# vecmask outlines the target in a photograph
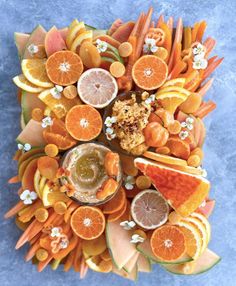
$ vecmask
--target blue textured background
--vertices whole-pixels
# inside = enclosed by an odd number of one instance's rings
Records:
[[[232,0],[159,1],[97,0],[44,0],[38,1],[0,0],[0,104],[1,108],[0,117],[1,126],[0,131],[0,224],[0,286],[31,285],[73,285],[77,284],[84,285],[132,285],[132,283],[112,274],[104,275],[90,271],[85,281],[79,281],[79,275],[73,272],[63,273],[62,268],[55,272],[48,268],[42,274],[37,273],[36,268],[23,260],[26,249],[15,251],[14,247],[20,232],[15,226],[13,220],[3,221],[3,215],[9,207],[17,202],[16,187],[7,185],[7,179],[16,174],[16,163],[11,160],[13,154],[16,149],[16,144],[14,140],[20,130],[19,123],[19,108],[16,97],[16,89],[12,82],[12,77],[20,73],[20,67],[14,42],[13,31],[29,32],[39,23],[48,28],[55,24],[59,27],[67,26],[74,17],[96,27],[106,28],[117,16],[124,20],[135,19],[140,12],[147,9],[152,4],[155,9],[154,17],[163,12],[167,16],[173,15],[175,19],[179,16],[183,17],[184,23],[189,25],[200,19],[206,19],[208,23],[207,34],[217,39],[218,43],[215,52],[220,56],[224,56],[225,60],[222,66],[214,74],[215,79],[214,86],[206,97],[215,99],[219,108],[205,121],[208,133],[204,149],[206,154],[204,165],[208,172],[208,176],[212,183],[211,197],[217,200],[216,208],[210,220],[212,224],[212,240],[208,246],[222,257],[221,263],[207,273],[194,277],[172,276],[156,265],[152,274],[140,274],[137,285],[148,285],[193,286],[208,285],[232,286],[236,284],[236,246],[235,242],[236,232],[235,206],[236,202],[235,190],[236,186],[236,137],[235,133],[236,109],[235,91],[236,73],[236,45],[235,22],[236,1]]]

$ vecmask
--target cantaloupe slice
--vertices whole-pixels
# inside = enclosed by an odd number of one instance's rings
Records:
[[[123,269],[119,269],[121,270],[117,269],[114,265],[112,272],[122,277],[130,280],[135,281],[137,280],[138,276],[137,266],[136,265],[130,273],[128,273]]]
[[[22,186],[23,190],[25,190],[27,189],[31,191],[35,191],[34,184],[34,177],[35,173],[37,170],[37,161],[38,159],[36,158],[29,162],[28,166],[26,168],[22,178]]]
[[[200,205],[200,207],[195,211],[200,213],[202,214],[206,217],[208,218],[210,216],[214,209],[215,205],[215,200],[206,200],[205,204]]]
[[[21,58],[24,51],[26,45],[30,37],[30,35],[28,34],[16,32],[14,34],[15,44],[17,48],[18,52],[19,59],[20,58]]]
[[[55,27],[57,26],[53,26],[47,33],[45,37],[45,50],[48,57],[54,53],[58,51],[65,50],[67,49],[66,44],[62,36],[60,31]]]
[[[40,122],[34,121],[36,120],[31,119],[22,131],[18,136],[16,140],[21,143],[23,144],[28,143],[33,147],[46,145],[46,143],[43,137],[43,127],[42,127]]]
[[[148,273],[152,271],[152,266],[150,260],[146,257],[140,253],[137,261],[137,267],[139,272],[146,272]]]
[[[31,44],[38,45],[44,45],[44,42],[46,34],[46,30],[40,25],[38,25],[33,31],[31,34],[23,52],[22,57],[24,59],[32,58],[32,56],[30,52],[29,53],[28,48]]]
[[[130,243],[131,238],[132,234],[132,231],[124,230],[120,225],[121,220],[118,220],[114,222],[108,222],[106,228],[106,237],[107,245],[111,255],[113,262],[115,266],[118,270],[122,269],[131,258],[136,252],[136,248],[134,244]]]
[[[180,265],[166,265],[168,264],[162,265],[167,271],[168,271],[175,274],[184,275],[194,275],[203,273],[209,270],[218,263],[219,263],[221,259],[217,254],[212,251],[208,249],[206,249],[203,253],[195,262],[195,264],[194,269],[192,273],[184,273],[184,265],[178,264]]]
[[[131,258],[124,266],[123,269],[127,272],[129,273],[132,272],[133,268],[136,266],[139,255],[139,254],[138,250]]]
[[[187,262],[192,261],[192,258],[187,255],[185,255],[178,259],[174,261],[167,261],[161,260],[156,257],[152,251],[150,244],[150,240],[148,239],[147,238],[144,242],[137,245],[137,250],[146,257],[152,261],[156,263],[165,264],[178,264]]]

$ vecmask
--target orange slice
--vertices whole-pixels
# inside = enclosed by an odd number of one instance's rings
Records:
[[[50,80],[47,75],[46,69],[45,67],[46,59],[23,59],[21,63],[22,70],[24,75],[29,81],[37,86],[47,88],[53,87],[54,85]]]
[[[78,208],[77,209],[72,215],[71,220],[71,227],[77,236],[81,237],[82,239],[89,240],[94,239],[100,236],[103,232],[105,228],[105,218],[101,210],[95,207],[87,206],[83,206]]]
[[[187,164],[186,160],[184,160],[177,158],[171,157],[167,155],[155,153],[150,151],[146,151],[143,155],[145,157],[162,163],[172,165],[183,166],[187,166]]]
[[[93,139],[97,137],[100,133],[102,129],[102,119],[100,114],[96,109],[91,106],[87,105],[75,105],[67,114],[65,122],[66,126],[66,127],[71,136],[77,140],[82,141],[88,141]]]
[[[13,82],[14,82],[16,86],[25,91],[32,93],[39,93],[43,91],[44,89],[44,88],[37,86],[29,81],[23,74],[16,76],[13,78]]]
[[[147,55],[142,57],[136,61],[132,69],[132,75],[133,79],[137,86],[143,89],[148,90],[152,90],[156,89],[162,85],[166,80],[168,73],[168,68],[165,62],[161,59],[153,55]]]
[[[168,86],[175,86],[184,87],[186,80],[185,78],[178,78],[170,80],[169,80],[164,83],[160,89],[161,89]]]
[[[170,91],[172,92],[165,92],[158,94],[156,94],[156,98],[160,104],[161,104],[164,109],[172,113],[173,114],[179,105],[184,102],[187,98],[187,95],[185,94],[174,91]]]
[[[152,234],[150,242],[152,250],[155,256],[160,259],[166,261],[173,261],[183,256],[186,250],[184,233],[181,230],[181,229],[175,226],[167,225],[165,225],[161,227],[156,229]]]
[[[121,209],[114,213],[109,215],[107,220],[110,222],[113,222],[117,220],[121,217],[123,216],[126,211],[127,205],[127,200],[125,200],[124,203],[123,207]]]
[[[123,188],[120,188],[113,198],[108,202],[104,204],[103,211],[104,214],[111,214],[115,213],[121,209],[122,209],[123,206],[125,202],[126,196],[125,192]]]
[[[50,56],[47,61],[46,64],[46,68],[47,74],[50,80],[55,84],[65,86],[73,84],[78,81],[83,71],[83,64],[81,59],[76,53],[69,51],[58,51]]]
[[[78,82],[78,94],[82,101],[96,108],[104,108],[116,97],[118,90],[117,82],[116,81],[109,72],[103,69],[99,68],[92,68],[83,73]]]

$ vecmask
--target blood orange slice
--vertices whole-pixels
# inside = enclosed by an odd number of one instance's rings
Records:
[[[173,261],[183,256],[185,252],[186,249],[185,244],[185,238],[183,232],[178,227],[169,225],[166,225],[156,229],[152,234],[150,242],[152,250],[155,256],[160,259],[166,261]]]
[[[99,68],[92,68],[83,73],[78,82],[78,93],[82,101],[96,108],[103,108],[107,106],[116,96],[118,91],[118,87],[116,81],[109,72],[103,69]]]
[[[100,114],[96,109],[91,106],[87,105],[75,105],[67,114],[65,122],[66,126],[66,127],[71,136],[77,140],[82,141],[88,141],[93,139],[97,137],[100,133],[102,129],[102,119]]]
[[[105,228],[105,218],[101,210],[95,207],[85,206],[84,206],[77,208],[77,209],[73,214],[71,218],[71,227],[77,236],[81,237],[82,239],[89,240],[94,239],[100,236],[103,232]]]
[[[132,75],[133,79],[137,86],[143,89],[148,90],[152,90],[156,89],[162,85],[166,80],[168,73],[168,68],[165,62],[161,59],[153,55],[145,55],[147,56],[143,56],[138,60],[137,60],[133,67],[132,71]]]
[[[69,51],[58,51],[50,56],[47,61],[46,64],[46,68],[47,74],[50,80],[55,84],[65,86],[73,84],[77,82],[83,71],[83,64],[81,59],[76,53]]]
[[[162,225],[167,221],[169,212],[169,208],[167,203],[159,193],[155,190],[145,190],[136,195],[132,202],[131,207],[131,213],[133,218],[137,224],[146,229],[154,229]]]

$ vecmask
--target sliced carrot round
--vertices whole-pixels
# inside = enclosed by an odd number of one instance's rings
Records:
[[[57,171],[59,167],[58,161],[54,158],[52,158],[48,156],[43,156],[38,159],[37,164],[38,169],[41,175],[51,180],[55,178],[56,176]]]
[[[57,145],[53,144],[47,144],[45,147],[45,152],[47,156],[52,157],[56,157],[58,153],[59,150],[58,149]]]
[[[128,42],[124,42],[120,44],[118,48],[119,53],[121,57],[127,57],[131,55],[133,49],[132,45]]]
[[[102,129],[102,119],[100,114],[96,109],[91,106],[87,105],[76,105],[68,112],[66,117],[65,124],[66,122],[66,127],[71,136],[77,140],[82,141],[89,141],[97,137],[100,133]]]
[[[83,71],[83,64],[81,58],[75,53],[71,51],[58,51],[50,56],[47,61],[46,64],[46,68],[47,74],[50,80],[55,84],[65,86],[73,84],[77,82]]]
[[[71,220],[71,227],[77,236],[81,237],[82,239],[89,240],[94,239],[100,236],[103,232],[105,228],[105,218],[101,210],[95,207],[87,206],[83,206],[78,208],[77,209],[72,215]]]
[[[104,214],[112,214],[120,210],[122,207],[126,198],[125,190],[122,188],[120,188],[118,192],[116,194],[111,200],[104,204],[103,211]]]
[[[42,121],[42,120],[44,116],[43,114],[43,110],[39,108],[34,108],[32,111],[31,116],[33,120],[38,121]]]
[[[116,78],[118,78],[124,75],[125,73],[125,67],[121,62],[117,61],[116,61],[111,64],[109,69],[111,74]]]

